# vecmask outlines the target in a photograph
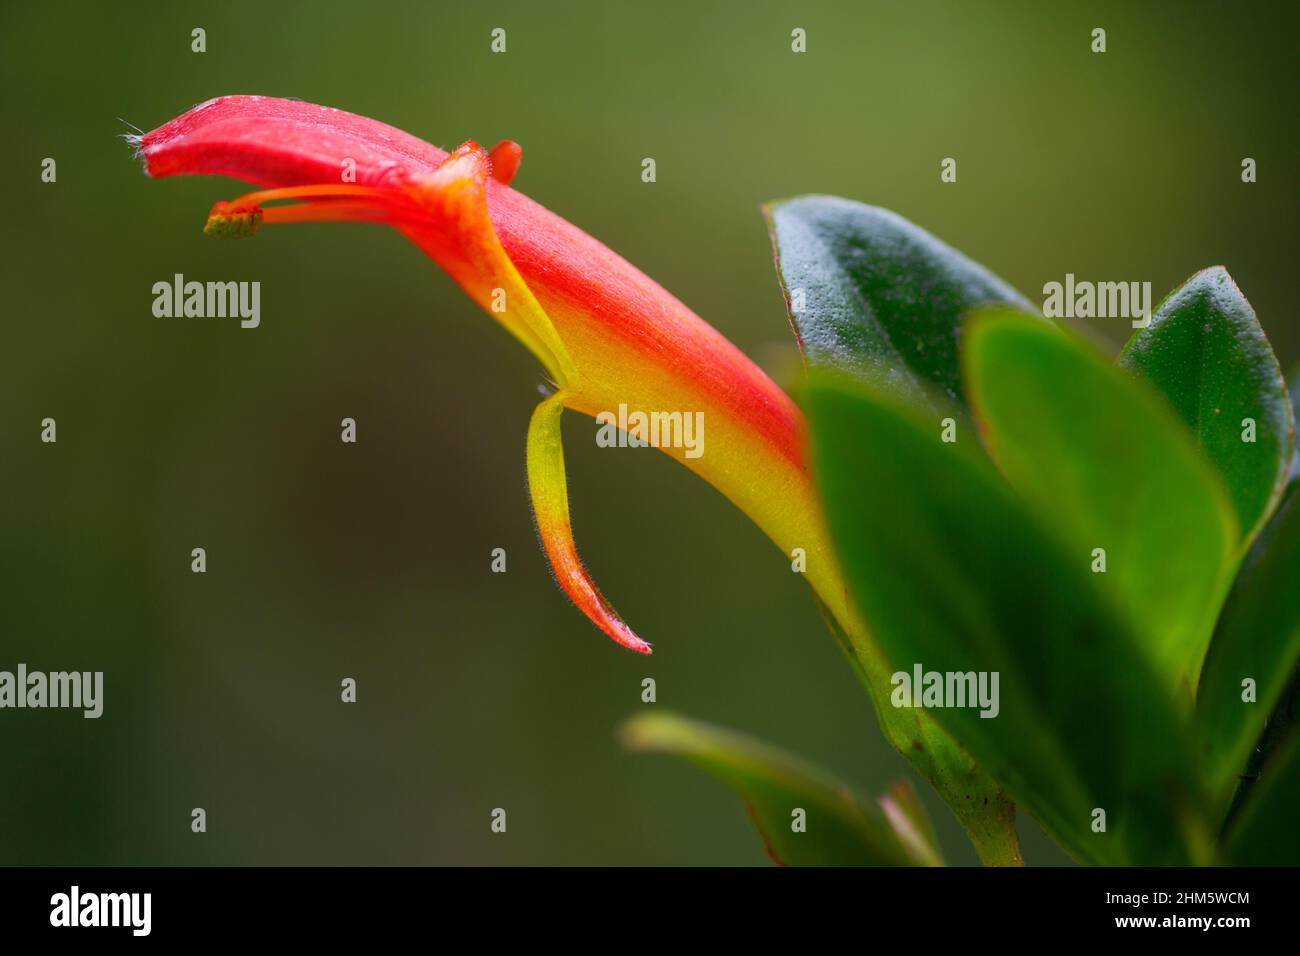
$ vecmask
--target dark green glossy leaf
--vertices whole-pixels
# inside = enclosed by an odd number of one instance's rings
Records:
[[[1259,781],[1230,830],[1226,843],[1226,861],[1233,865],[1268,866],[1300,866],[1300,735],[1293,735],[1287,743],[1264,768]]]
[[[1300,422],[1300,362],[1292,368],[1288,379],[1290,399],[1293,413],[1293,422]],[[1293,485],[1300,481],[1300,442],[1293,441],[1293,451],[1288,480],[1289,485]]]
[[[883,371],[898,388],[918,396],[928,395],[927,386],[935,385],[959,403],[958,335],[962,313],[989,302],[1023,301],[1014,289],[948,246],[891,212],[833,197],[810,196],[765,206],[780,278],[795,331],[809,366],[831,365],[849,372]],[[848,640],[834,619],[827,619],[868,690],[887,738],[936,789],[961,820],[984,862],[993,865],[1014,865],[1021,862],[1014,824],[1014,807],[997,786],[944,730],[925,714],[903,716],[880,702],[887,697],[889,671],[874,649]]]
[[[765,211],[793,328],[809,364],[854,373],[865,370],[918,397],[935,387],[958,406],[964,401],[960,384],[959,339],[961,318],[975,308],[997,303],[1033,310],[1027,301],[1003,280],[922,229],[890,211],[831,196],[807,196],[768,204]]]
[[[1204,833],[1182,730],[1165,682],[1159,679],[1142,652],[1126,618],[1115,612],[1082,563],[1033,520],[968,436],[945,445],[937,421],[900,403],[888,386],[814,376],[805,396],[811,430],[813,468],[853,597],[899,671],[999,674],[999,707],[996,717],[981,717],[979,708],[958,706],[928,709],[1076,859],[1102,863],[1176,863],[1199,857]],[[1093,832],[1095,807],[1106,811],[1106,833]]]
[[[1198,691],[1197,712],[1201,744],[1201,762],[1217,808],[1223,809],[1242,775],[1247,777],[1244,789],[1250,789],[1250,779],[1290,731],[1293,703],[1288,694],[1300,664],[1300,486],[1293,486],[1277,513],[1263,531],[1242,566],[1219,621]]]
[[[719,778],[738,792],[774,861],[784,865],[911,865],[912,859],[878,808],[858,800],[846,786],[796,758],[746,736],[661,711],[632,718],[625,723],[620,734],[625,745],[636,751],[665,753],[686,758]],[[795,814],[803,810],[803,832],[794,830]]]
[[[1038,514],[1043,525],[1059,533],[1074,568],[1091,576],[1125,614],[1144,652],[1189,709],[1205,653],[1237,559],[1237,532],[1233,513],[1219,479],[1203,459],[1186,428],[1148,386],[1110,364],[1080,341],[1036,320],[1000,310],[975,317],[968,329],[965,356],[970,401],[991,456],[1008,480]]]
[[[1292,450],[1293,414],[1279,365],[1250,305],[1224,268],[1216,266],[1197,273],[1162,302],[1148,327],[1135,332],[1120,356],[1120,365],[1135,370],[1158,388],[1196,435],[1207,457],[1219,470],[1232,499],[1244,540],[1250,541],[1276,505],[1286,481]]]

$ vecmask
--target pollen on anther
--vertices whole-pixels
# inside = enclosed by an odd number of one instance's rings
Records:
[[[210,237],[224,239],[249,237],[256,233],[263,220],[263,211],[260,206],[240,208],[228,202],[218,201],[212,208],[204,227],[204,234]]]

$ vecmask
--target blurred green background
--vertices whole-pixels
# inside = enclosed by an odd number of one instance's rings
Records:
[[[621,752],[612,729],[640,703],[641,678],[657,678],[659,704],[786,745],[874,794],[907,769],[879,735],[870,706],[786,559],[720,495],[653,450],[597,451],[590,421],[566,418],[570,487],[579,546],[606,594],[658,651],[650,660],[617,649],[572,608],[551,582],[534,537],[524,483],[523,439],[541,378],[536,363],[412,247],[388,230],[361,225],[274,228],[243,244],[206,241],[200,230],[210,203],[244,190],[221,180],[147,181],[118,134],[156,126],[200,101],[226,92],[292,96],[376,117],[444,146],[513,137],[526,149],[516,186],[603,240],[667,287],[779,376],[793,351],[758,203],[802,192],[832,192],[893,208],[969,253],[1038,301],[1047,280],[1151,280],[1157,299],[1202,266],[1224,263],[1250,298],[1284,362],[1295,361],[1295,5],[951,3],[269,3],[5,4],[0,19],[8,212],[0,222],[5,314],[0,410],[0,668],[105,670],[105,717],[92,722],[71,711],[0,711],[0,863],[115,863],[760,863],[766,858],[735,796],[685,764]],[[188,278],[262,281],[262,326],[153,318],[151,285],[179,271]],[[926,790],[951,861],[975,859],[949,812]],[[1025,825],[1029,862],[1064,859]],[[1113,349],[1128,330],[1112,319],[1095,330]],[[358,419],[359,444],[339,443],[341,417]],[[493,547],[508,549],[508,574],[488,573]],[[940,184],[939,161],[958,158],[958,183]],[[39,443],[39,421],[57,418],[58,444]],[[358,679],[359,703],[339,702],[342,677]],[[489,833],[491,808],[508,810],[508,833]],[[208,810],[208,833],[190,833],[190,808]],[[1089,52],[1092,27],[1108,29],[1108,53]],[[508,30],[508,53],[489,53],[489,31]],[[189,572],[194,546],[208,549],[208,574]],[[1258,160],[1259,183],[1240,183],[1244,156]],[[807,29],[808,53],[790,53],[790,30]],[[658,183],[639,181],[644,156],[657,159]],[[57,159],[57,183],[40,182],[42,158]],[[207,30],[207,53],[190,52],[192,28]]]

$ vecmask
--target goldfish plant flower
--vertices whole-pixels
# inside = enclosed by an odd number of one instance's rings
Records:
[[[644,653],[650,650],[603,597],[578,557],[572,538],[559,421],[565,407],[592,416],[626,405],[629,419],[665,410],[703,412],[709,436],[708,453],[688,458],[683,448],[659,446],[727,495],[787,551],[800,546],[813,556],[809,572],[830,604],[838,604],[837,589],[825,574],[830,567],[807,473],[801,418],[791,399],[737,348],[667,292],[603,245],[508,186],[520,161],[520,148],[509,141],[488,152],[470,141],[449,154],[389,126],[330,108],[274,98],[235,96],[210,100],[138,140],[149,175],[210,174],[236,177],[267,188],[214,207],[205,231],[221,237],[249,235],[266,225],[313,221],[375,221],[391,224],[432,257],[467,293],[532,351],[558,389],[535,410],[527,437],[528,480],[540,536],[554,573],[564,591],[599,628],[621,645]],[[355,174],[355,182],[341,182],[345,167]]]
[[[259,189],[213,207],[204,231],[218,237],[248,237],[264,226],[299,222],[348,221],[389,224],[417,245],[535,356],[556,388],[533,412],[526,439],[528,485],[541,542],[559,585],[586,616],[619,645],[647,654],[652,648],[626,624],[597,587],[579,557],[572,533],[559,421],[565,408],[593,417],[626,407],[630,437],[648,443],[646,424],[657,413],[702,414],[709,434],[705,454],[661,443],[659,447],[719,490],[753,520],[787,556],[800,548],[806,556],[806,577],[869,690],[886,735],[948,799],[987,861],[1018,862],[1011,805],[945,732],[919,712],[890,709],[887,661],[853,608],[828,537],[809,470],[804,418],[793,401],[740,350],[663,288],[595,239],[509,186],[522,158],[519,146],[506,140],[489,152],[471,141],[448,153],[387,124],[324,106],[268,97],[230,96],[209,100],[141,137],[131,137],[150,177],[203,174],[236,177]]]

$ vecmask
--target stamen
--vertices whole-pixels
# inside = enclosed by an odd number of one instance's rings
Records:
[[[253,235],[264,224],[331,221],[414,222],[427,221],[429,215],[402,193],[394,190],[352,185],[313,185],[256,191],[229,202],[218,202],[213,206],[204,229],[205,234],[217,238],[241,238]],[[280,200],[315,200],[265,208],[262,204]]]
[[[383,202],[390,202],[400,195],[392,190],[347,184],[317,184],[304,186],[279,188],[251,192],[234,201],[237,205],[258,205],[279,200],[298,199],[342,198],[368,198]]]
[[[404,210],[361,203],[341,202],[323,202],[319,203],[303,203],[268,208],[261,212],[265,224],[338,221],[411,222],[421,218],[417,210]]]

